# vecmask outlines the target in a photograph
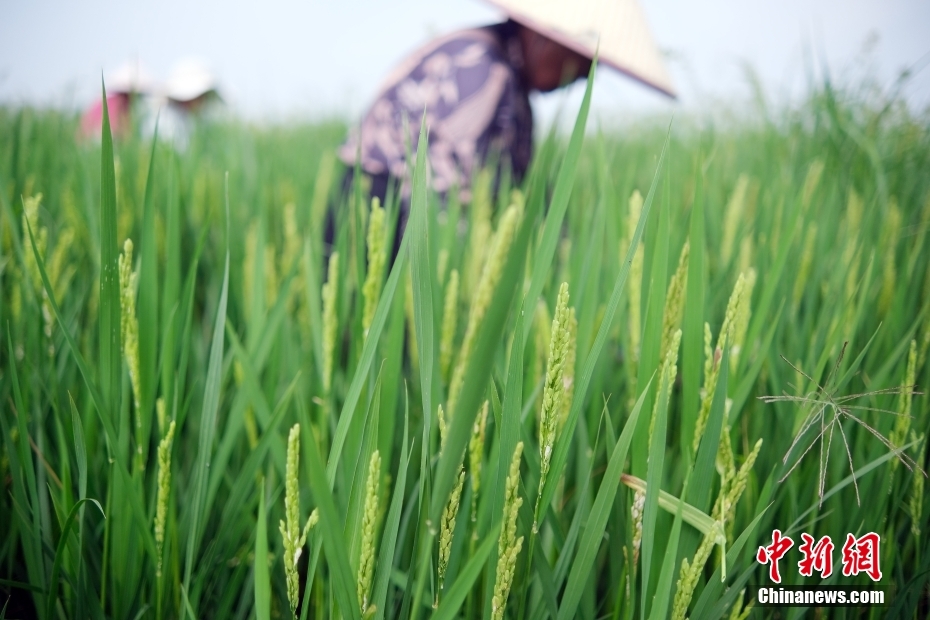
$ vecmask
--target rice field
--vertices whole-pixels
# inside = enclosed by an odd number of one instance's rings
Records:
[[[396,197],[374,205],[360,182],[345,196],[334,150],[346,132],[342,122],[255,127],[235,120],[200,127],[185,151],[138,138],[77,143],[75,116],[48,110],[0,107],[0,481],[0,618],[667,618],[927,617],[930,612],[930,511],[926,492],[930,316],[930,122],[893,99],[823,84],[803,104],[712,121],[686,118],[602,132],[588,116],[590,86],[570,135],[543,131],[528,178],[517,188],[505,177],[494,195],[489,174],[478,176],[471,204],[443,203],[427,189],[423,147],[411,165],[409,221],[395,257],[392,248],[399,207]],[[883,607],[763,608],[754,589],[772,585],[882,586],[888,599]],[[833,539],[833,570],[800,574],[802,535]],[[861,541],[869,532],[881,539],[870,566],[845,576],[848,534]],[[775,584],[764,558],[775,529],[793,540]]]

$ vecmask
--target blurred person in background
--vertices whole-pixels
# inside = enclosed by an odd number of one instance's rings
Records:
[[[154,114],[150,112],[146,129],[147,134],[154,133],[155,117],[158,119],[158,135],[174,144],[180,150],[186,149],[197,122],[211,114],[223,100],[220,94],[218,80],[205,61],[195,58],[187,58],[178,62],[171,71],[160,96],[152,105]]]
[[[137,62],[127,62],[105,78],[106,98],[112,135],[118,139],[140,131],[143,136],[149,138],[155,135],[156,129],[159,137],[171,143],[179,150],[185,150],[196,125],[201,119],[211,116],[216,108],[223,100],[220,94],[218,81],[206,62],[192,57],[177,62],[165,83],[160,84]],[[86,139],[99,139],[102,127],[103,111],[102,100],[98,99],[81,115],[80,136]]]
[[[140,112],[139,107],[144,99],[151,96],[156,91],[156,82],[137,60],[126,62],[104,78],[107,105],[112,136],[123,139],[133,131],[133,123],[138,121],[136,117]],[[82,114],[79,133],[82,139],[100,139],[103,120],[103,106],[102,99],[98,98]]]
[[[411,188],[405,151],[416,148],[421,118],[425,111],[428,136],[430,186],[442,196],[457,187],[462,201],[470,202],[472,177],[484,165],[493,165],[495,189],[503,169],[508,169],[515,184],[522,182],[533,152],[533,120],[529,97],[531,92],[549,92],[587,76],[596,50],[600,61],[672,98],[675,92],[636,0],[490,0],[509,17],[504,23],[458,31],[431,41],[402,61],[385,81],[372,105],[337,153],[348,168],[342,185],[347,192],[352,186],[356,162],[372,195],[384,200],[390,185],[401,194],[401,231]]]

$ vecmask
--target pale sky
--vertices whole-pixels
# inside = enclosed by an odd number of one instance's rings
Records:
[[[0,0],[0,104],[21,102],[82,107],[99,93],[99,75],[136,58],[157,78],[166,78],[174,62],[191,55],[209,60],[234,111],[249,118],[316,117],[335,114],[351,121],[369,104],[380,81],[404,55],[432,36],[462,27],[499,21],[503,15],[481,0],[381,0],[345,0],[338,2],[267,0],[258,4],[237,0],[163,0],[156,2],[97,0],[70,2],[47,0]],[[834,78],[853,80],[867,72],[888,86],[905,66],[930,64],[930,0],[791,0],[759,2],[732,0],[641,0],[654,36],[667,61],[681,99],[675,104],[603,67],[595,87],[594,110],[602,119],[629,116],[641,111],[661,115],[747,101],[750,92],[744,67],[753,67],[768,95],[779,102],[803,92],[812,70],[818,77],[826,65]],[[911,80],[904,93],[913,110],[930,107],[930,69],[928,65]],[[576,86],[573,92],[536,97],[533,105],[544,120],[561,104],[574,110],[580,95]]]

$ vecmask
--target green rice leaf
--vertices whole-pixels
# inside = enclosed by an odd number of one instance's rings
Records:
[[[524,308],[536,308],[536,301],[542,291],[552,263],[568,204],[577,175],[577,168],[583,142],[597,64],[597,53],[591,64],[584,95],[561,167],[553,190],[551,202],[546,216],[542,238],[539,246],[534,253],[533,270],[528,291],[524,299]],[[527,340],[533,321],[527,321],[524,326],[523,341]],[[532,217],[528,211],[527,217]]]
[[[716,618],[720,616],[708,615],[706,607],[720,598],[720,591],[724,587],[721,577],[721,567],[718,566],[711,577],[707,582],[701,594],[694,605],[690,618],[697,620]],[[763,508],[754,518],[750,524],[746,527],[727,552],[726,559],[727,565],[734,565],[739,559],[740,553],[753,534],[756,528],[767,510]]]
[[[270,620],[271,587],[268,563],[267,513],[265,499],[265,483],[263,479],[259,487],[259,505],[257,518],[254,569],[254,590],[255,612],[257,620]]]
[[[32,455],[26,441],[18,441],[14,458],[11,429],[6,422],[6,414],[2,415],[4,436],[7,441],[7,453],[12,467],[18,466],[21,475],[13,478],[14,482],[15,504],[22,510],[28,504],[31,519],[20,513],[20,525],[25,529],[22,541],[23,551],[26,558],[30,581],[37,580],[44,590],[46,572],[39,518],[39,495]],[[23,413],[16,418],[16,429],[21,439],[29,436],[21,385],[16,364],[10,364],[10,372],[14,402],[16,410]],[[7,324],[7,339],[8,359],[15,359],[9,324]],[[35,243],[30,230],[30,238],[35,251]],[[34,603],[39,607],[39,602],[37,598]]]
[[[102,91],[103,103],[103,118],[101,142],[100,252],[100,272],[98,326],[99,345],[98,358],[98,372],[100,388],[107,414],[115,420],[119,407],[121,360],[120,337],[120,307],[118,262],[119,254],[116,224],[116,186],[112,139],[105,86]]]
[[[410,226],[412,235],[410,250],[410,268],[413,285],[414,311],[422,403],[422,411],[431,413],[433,409],[432,388],[433,384],[435,341],[433,295],[433,287],[434,271],[431,265],[430,234],[430,227],[427,220],[427,153],[428,149],[427,140],[426,115],[425,110],[421,122],[416,155],[416,161],[413,173],[413,192],[411,197]]]
[[[572,567],[559,609],[559,620],[565,620],[576,617],[578,613],[578,606],[594,563],[613,504],[624,465],[645,398],[652,381],[650,379],[641,393],[612,452],[606,471],[592,508],[579,545],[578,553],[573,562]],[[656,427],[658,436],[659,423]]]
[[[736,421],[742,415],[746,401],[756,384],[763,365],[768,359],[768,354],[771,348],[777,328],[781,325],[780,320],[782,316],[784,306],[782,303],[771,322],[770,326],[765,334],[759,347],[755,352],[755,358],[752,364],[743,371],[742,376],[733,395],[731,410],[732,416],[729,420],[730,426],[734,426]]]
[[[689,453],[692,445],[686,439],[693,436],[700,404],[700,388],[703,351],[704,282],[705,274],[704,262],[705,250],[704,177],[700,159],[697,166],[694,204],[691,214],[689,243],[690,247],[685,308],[683,320],[682,347],[682,406],[681,445]],[[693,454],[688,454],[690,459],[696,458]]]
[[[169,165],[165,173],[167,198],[165,209],[165,261],[161,300],[161,324],[162,334],[161,359],[161,391],[167,403],[172,403],[175,399],[175,374],[178,370],[176,364],[179,345],[183,345],[179,338],[185,315],[183,301],[181,294],[182,279],[181,270],[181,220],[179,191],[177,185],[178,165]],[[193,267],[199,264],[201,243],[199,244],[194,259],[189,261]],[[188,283],[195,277],[195,271],[189,271]],[[178,372],[177,378],[183,381],[183,375]]]
[[[284,391],[269,419],[268,424],[254,449],[249,454],[230,486],[229,496],[225,503],[220,520],[220,531],[224,531],[227,527],[231,527],[234,520],[254,489],[251,483],[259,473],[268,453],[272,446],[281,440],[277,430],[286,414],[294,394],[299,386],[300,373],[298,373]],[[283,469],[279,472],[283,475]]]
[[[692,526],[702,534],[719,529],[717,523],[706,513],[685,502],[682,507],[682,520]],[[677,513],[680,499],[660,488],[658,500],[658,506],[673,516]],[[624,474],[620,480],[630,488],[643,494],[647,492],[648,485],[645,481],[634,476]],[[721,544],[725,540],[721,537],[716,543]]]
[[[657,220],[653,225],[653,238],[647,239],[644,266],[644,287],[648,281],[648,293],[637,377],[637,391],[642,391],[646,378],[662,364],[661,344],[666,297],[669,245],[669,191],[668,184],[669,166],[666,166],[666,189],[664,193],[664,206],[656,213]],[[639,422],[639,426],[634,437],[631,470],[634,475],[642,476],[647,474],[647,456],[653,454],[648,446],[648,434],[649,422],[645,416]],[[651,411],[655,402],[655,397],[648,393],[644,406],[647,411]]]
[[[87,484],[87,463],[86,442],[81,419],[73,399],[69,392],[69,399],[71,415],[75,456],[78,468],[78,498],[83,500],[86,496]],[[78,584],[82,583],[84,527],[83,521],[84,517],[84,507],[82,506],[78,516],[78,547],[79,553],[78,558],[75,562],[77,568],[75,579]]]
[[[81,498],[72,507],[62,526],[62,530],[56,550],[50,579],[45,611],[47,618],[52,618],[58,591],[58,587],[61,565],[64,558],[65,551],[75,519],[84,503],[90,502],[97,506],[105,520],[106,517],[102,507],[97,500],[90,498]]]
[[[159,319],[158,314],[158,258],[156,232],[156,211],[153,195],[158,178],[155,174],[155,166],[157,139],[157,121],[151,149],[143,203],[137,312],[139,328],[139,353],[140,373],[139,380],[142,411],[138,414],[143,417],[142,428],[143,463],[147,452],[152,425],[151,423],[158,377],[156,369]]]
[[[657,586],[653,599],[653,604],[650,619],[661,620],[667,617],[668,606],[672,596],[671,587],[675,569],[678,565],[677,561],[682,520],[683,510],[685,504],[684,500],[679,500],[671,532],[669,537],[665,555],[660,572]],[[682,495],[683,497],[687,489],[687,480]]]
[[[317,255],[313,250],[312,240],[308,237],[305,241],[303,248],[302,259],[303,272],[306,278],[306,298],[305,302],[308,309],[314,364],[319,376],[318,380],[322,382],[323,365],[322,360],[322,315],[319,277],[317,271],[319,267],[313,258]]]
[[[184,582],[184,590],[189,591],[194,561],[194,553],[199,545],[204,525],[204,516],[209,469],[213,448],[222,382],[224,337],[229,281],[229,250],[227,242],[223,281],[213,332],[204,393],[198,445],[197,459],[194,471],[195,480],[193,496],[191,502],[191,514],[188,533]],[[226,179],[227,195],[226,211],[228,227],[229,210],[228,195],[228,174]]]
[[[405,231],[401,246],[379,300],[373,321],[363,347],[361,355],[343,405],[333,439],[326,471],[331,489],[335,481],[337,469],[361,392],[367,380],[381,334],[405,263],[408,250],[409,234]]]
[[[407,475],[410,458],[408,446],[409,412],[409,403],[405,400],[404,425],[403,440],[397,476],[390,507],[386,517],[382,535],[382,541],[377,564],[372,598],[372,602],[376,606],[375,619],[380,620],[384,617],[390,576],[394,563],[394,558],[401,515],[404,502]]]
[[[651,600],[649,594],[651,577],[652,555],[656,540],[659,492],[664,468],[669,390],[667,377],[663,376],[658,389],[658,403],[654,417],[654,427],[648,454],[647,475],[647,487],[642,522],[642,589],[640,600],[640,617],[645,618],[647,601]]]

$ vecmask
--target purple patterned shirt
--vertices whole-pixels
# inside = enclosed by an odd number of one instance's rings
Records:
[[[532,151],[532,116],[527,89],[520,75],[522,56],[514,22],[459,31],[433,41],[413,53],[388,78],[360,125],[361,145],[359,149],[359,128],[354,129],[339,151],[340,158],[351,167],[360,153],[360,169],[371,175],[387,174],[400,179],[406,179],[405,139],[409,139],[412,150],[416,148],[421,116],[426,109],[431,186],[443,195],[457,185],[465,202],[471,198],[469,189],[472,176],[489,156],[510,164],[514,179],[519,181],[526,172]],[[403,196],[409,196],[409,180],[404,180]],[[404,134],[406,116],[408,136]]]

